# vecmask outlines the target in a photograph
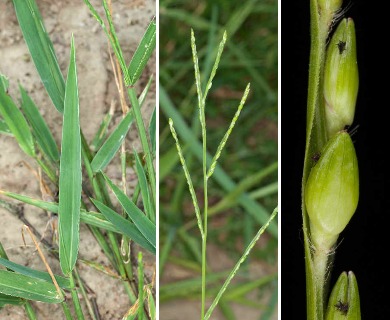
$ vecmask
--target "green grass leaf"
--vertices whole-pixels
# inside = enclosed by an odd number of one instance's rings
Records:
[[[22,101],[21,106],[24,113],[26,117],[32,128],[33,135],[35,136],[37,142],[41,148],[48,158],[55,162],[59,161],[59,152],[55,141],[46,123],[32,99],[28,95],[22,86],[19,87],[21,93]]]
[[[92,151],[96,151],[102,146],[107,134],[108,127],[111,122],[114,111],[113,105],[112,105],[109,112],[105,115],[101,123],[97,132],[94,137],[92,142],[90,146],[92,150]]]
[[[117,234],[121,232],[109,221],[105,219],[104,215],[94,212],[88,212],[81,208],[80,215],[80,220],[84,223],[110,231],[116,232]],[[54,213],[58,213],[59,208],[57,203],[51,202],[47,202],[42,200],[34,199],[30,197],[10,192],[0,190],[0,193],[9,197],[23,202],[34,206],[46,211]]]
[[[7,91],[9,87],[9,81],[7,77],[0,73],[0,89],[1,89],[6,92],[7,92]]]
[[[93,159],[91,165],[93,172],[96,172],[104,169],[113,158],[120,147],[122,142],[131,126],[133,119],[133,113],[130,111],[121,121],[115,130],[111,134],[99,150]]]
[[[7,304],[16,305],[22,305],[26,302],[25,301],[17,297],[9,296],[10,295],[5,295],[0,293],[0,309]]]
[[[17,18],[32,58],[43,83],[54,105],[59,112],[63,113],[64,104],[65,82],[58,63],[52,43],[44,26],[43,21],[36,3],[34,0],[27,0],[23,1],[19,0],[13,0]]]
[[[124,218],[116,212],[111,209],[99,201],[94,199],[90,199],[98,209],[107,219],[111,221],[122,234],[125,235],[141,246],[154,254],[156,253],[156,249],[145,237],[138,229],[134,224]]]
[[[104,177],[117,198],[122,206],[125,210],[130,218],[138,229],[151,244],[156,248],[156,228],[155,224],[151,222],[141,210],[124,194],[108,177],[104,175]]]
[[[112,47],[116,56],[121,67],[124,78],[124,81],[126,86],[130,84],[129,74],[124,60],[123,55],[116,33],[109,8],[106,0],[102,1],[107,20],[109,25],[109,31],[107,28],[103,20],[98,13],[89,0],[83,0],[89,9],[91,13],[101,26],[106,35],[108,40],[109,40]]]
[[[145,100],[146,96],[149,91],[150,87],[151,84],[153,79],[153,75],[152,74],[149,78],[147,85],[146,85],[141,93],[138,98],[139,106],[142,107]]]
[[[0,293],[29,300],[38,301],[49,303],[59,303],[63,301],[63,299],[57,291],[54,285],[46,281],[15,273],[10,271],[0,270]]]
[[[245,295],[254,290],[269,284],[271,282],[276,280],[277,281],[278,274],[276,272],[261,277],[261,278],[248,282],[240,284],[236,286],[230,290],[227,291],[224,297],[225,300],[233,300],[240,297],[245,297]]]
[[[35,151],[33,139],[30,129],[27,122],[22,113],[15,104],[9,95],[0,87],[0,113],[9,129],[12,133],[22,149],[28,156],[35,157]]]
[[[67,80],[66,85],[63,126],[60,168],[59,187],[59,255],[61,268],[64,274],[69,274],[72,270],[76,263],[79,244],[79,229],[80,213],[82,176],[81,169],[81,144],[79,114],[79,103],[75,55],[74,40],[72,36],[70,60]]]
[[[148,184],[144,168],[140,159],[137,152],[134,149],[134,154],[136,165],[135,167],[140,187],[142,198],[143,203],[147,217],[154,223],[155,223],[155,215],[151,201]]]
[[[112,231],[117,233],[121,233],[119,229],[114,226],[111,222],[106,220],[105,216],[101,214],[96,212],[88,211],[88,212],[82,209],[81,210],[80,215],[80,219],[82,222],[108,231]]]
[[[0,133],[3,134],[10,136],[14,136],[13,135],[6,122],[2,119],[0,119]]]
[[[170,149],[163,154],[162,154],[160,150],[159,161],[159,183],[163,182],[167,175],[172,172],[172,171],[180,160],[175,146],[172,146]],[[183,147],[183,152],[187,152],[187,148],[185,144]]]
[[[0,264],[9,269],[20,274],[34,278],[46,281],[50,283],[52,282],[52,279],[49,273],[36,270],[27,267],[10,261],[6,259],[0,257]],[[61,288],[70,288],[70,283],[68,279],[64,277],[57,275],[55,275],[56,280],[58,284]]]
[[[156,108],[154,108],[151,119],[149,125],[149,134],[151,143],[152,153],[155,154],[156,154]]]
[[[154,17],[148,26],[145,33],[138,46],[133,56],[128,68],[130,78],[132,86],[136,82],[140,77],[155,48],[156,44],[156,22]]]
[[[142,251],[138,252],[138,282],[139,280],[138,287],[138,318],[139,320],[143,320],[144,318],[144,272],[144,268],[142,256]]]
[[[148,310],[150,315],[150,318],[151,320],[155,320],[156,318],[156,307],[154,298],[150,288],[149,286],[146,291],[147,297],[148,306]]]

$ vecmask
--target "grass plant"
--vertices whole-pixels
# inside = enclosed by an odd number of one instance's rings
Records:
[[[256,247],[242,265],[236,281],[231,282],[230,269],[220,272],[212,271],[212,257],[206,261],[207,249],[211,256],[213,248],[228,252],[233,261],[238,261],[260,227],[267,222],[276,202],[277,190],[274,183],[277,178],[276,143],[260,134],[255,137],[250,133],[258,127],[261,120],[274,124],[276,116],[276,83],[272,82],[275,70],[276,47],[272,46],[277,19],[273,20],[277,2],[248,1],[244,6],[225,3],[198,5],[163,1],[161,8],[160,30],[167,30],[161,32],[160,45],[160,216],[160,280],[178,268],[194,274],[193,278],[180,281],[163,282],[160,287],[160,310],[169,300],[171,308],[182,299],[199,301],[199,316],[213,319],[216,305],[225,318],[234,319],[237,315],[232,308],[232,303],[242,304],[260,313],[264,307],[257,299],[252,301],[248,294],[260,294],[264,287],[274,292],[277,276],[273,274],[250,288],[245,286],[252,275],[247,271],[250,264],[263,258],[272,264],[277,237],[275,220],[268,228],[268,247],[262,252]],[[249,41],[255,38],[256,32],[244,32],[242,25],[253,25],[260,15],[264,18],[268,41]],[[199,49],[193,58],[190,54],[188,35],[190,27],[204,32],[197,32],[196,43]],[[169,122],[175,131],[187,171],[183,175],[175,141],[169,134]],[[275,297],[263,315],[265,320],[275,312]],[[244,92],[248,105],[236,113]],[[266,185],[264,197],[258,198],[248,195],[262,190]],[[220,300],[218,293],[222,286],[225,290],[230,281],[230,287]],[[246,141],[252,136],[256,141],[255,146],[248,148]],[[267,46],[270,60],[260,60]],[[251,78],[251,91],[241,84]],[[218,45],[219,39],[224,39],[224,30],[226,25],[227,40]],[[193,183],[189,194],[185,190],[189,180]],[[240,240],[245,242],[239,250],[234,246]],[[198,64],[195,83],[192,69]],[[223,44],[227,50],[220,60]],[[204,115],[200,121],[200,111],[204,108]],[[195,50],[195,39],[191,38],[192,45]],[[236,43],[240,50],[233,51]],[[201,105],[196,108],[192,106],[197,102]],[[267,91],[259,79],[266,83]],[[227,141],[232,128],[234,132]],[[189,208],[195,206],[195,213]],[[240,55],[245,51],[247,56]],[[254,48],[246,48],[253,44]],[[218,296],[214,304],[212,300]]]
[[[198,61],[194,32],[191,30],[191,43],[195,73],[195,79],[198,99],[199,119],[201,125],[202,145],[203,190],[203,210],[202,214],[197,196],[194,189],[191,176],[188,170],[172,119],[169,119],[170,130],[175,141],[177,150],[181,164],[182,165],[192,199],[198,226],[202,241],[201,252],[201,279],[202,283],[201,288],[201,320],[208,320],[225,291],[242,264],[247,258],[251,250],[264,232],[269,226],[271,222],[277,213],[277,207],[273,212],[263,226],[252,240],[242,256],[234,267],[218,292],[214,300],[206,312],[206,290],[207,258],[206,254],[207,246],[208,222],[208,181],[214,173],[219,159],[226,143],[238,119],[249,93],[250,85],[248,84],[234,116],[225,134],[219,144],[214,156],[211,160],[207,158],[207,133],[205,113],[207,95],[211,88],[214,77],[217,71],[223,49],[226,42],[226,32],[224,35],[217,52],[216,58],[204,91],[201,88],[201,79]]]
[[[46,122],[25,89],[20,86],[21,102],[20,110],[8,89],[9,81],[6,76],[0,74],[0,105],[1,133],[13,136],[25,154],[35,161],[35,165],[43,172],[40,183],[53,195],[58,191],[59,197],[50,202],[0,189],[2,195],[40,208],[58,216],[58,242],[49,243],[43,239],[44,250],[39,249],[40,243],[35,244],[44,262],[46,253],[58,258],[63,275],[53,275],[50,266],[45,262],[46,272],[34,270],[11,261],[0,243],[0,263],[5,269],[0,269],[0,308],[7,304],[24,306],[28,319],[38,319],[32,301],[61,304],[66,319],[100,319],[98,307],[92,305],[91,298],[85,288],[86,284],[79,274],[79,247],[84,244],[80,241],[80,223],[85,224],[95,237],[102,250],[111,263],[110,274],[121,280],[129,299],[129,312],[118,316],[128,319],[156,319],[153,284],[145,280],[142,251],[156,254],[156,181],[153,163],[155,156],[155,115],[148,124],[142,119],[141,108],[147,94],[154,94],[149,90],[151,79],[141,92],[136,92],[136,86],[154,51],[156,38],[156,26],[154,17],[150,22],[144,34],[139,36],[140,42],[131,59],[126,61],[113,22],[111,1],[103,0],[104,17],[100,16],[89,1],[85,1],[93,16],[101,26],[114,53],[110,55],[121,103],[123,119],[110,133],[111,110],[105,117],[91,144],[85,139],[79,118],[80,106],[78,92],[76,37],[70,40],[70,58],[66,81],[61,72],[55,51],[37,6],[35,0],[20,1],[14,0],[14,5],[17,18],[32,59],[53,105],[63,115],[61,149],[59,150]],[[117,186],[103,171],[118,153],[122,164],[117,168],[123,178],[121,187]],[[126,138],[133,121],[137,128],[142,150],[127,151],[130,147]],[[130,158],[134,158],[137,184],[130,196],[126,172]],[[7,200],[1,200],[0,205],[21,218],[17,206]],[[88,265],[107,274],[107,268],[96,262]],[[138,255],[137,261],[131,258],[131,250],[136,250]],[[69,292],[71,300],[64,298]],[[116,200],[110,196],[111,191]]]

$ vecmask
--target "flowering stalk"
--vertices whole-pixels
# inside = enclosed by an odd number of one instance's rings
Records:
[[[329,34],[336,23],[343,0],[311,0],[311,43],[308,96],[305,158],[302,185],[302,206],[305,253],[307,300],[307,320],[324,320],[325,316],[327,294],[326,290],[331,266],[329,261],[334,252],[338,237],[350,220],[357,207],[359,191],[359,185],[357,159],[352,141],[345,127],[351,125],[353,120],[358,88],[358,76],[356,58],[356,45],[354,25],[352,19],[345,19],[340,23],[327,46]]]

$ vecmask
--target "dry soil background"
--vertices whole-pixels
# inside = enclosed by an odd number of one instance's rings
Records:
[[[37,0],[47,29],[53,42],[61,68],[65,76],[68,64],[71,33],[75,35],[76,55],[79,83],[81,125],[87,140],[91,141],[99,126],[104,114],[108,112],[111,103],[118,98],[107,48],[107,41],[100,27],[91,15],[82,0],[69,0],[61,1]],[[10,82],[10,95],[19,102],[18,83],[22,84],[39,108],[53,133],[58,145],[60,145],[62,118],[52,104],[40,81],[19,28],[11,1],[0,0],[0,72],[8,77]],[[36,169],[35,164],[22,153],[13,138],[0,135],[0,189],[40,198],[39,183],[24,161]],[[151,0],[113,1],[114,21],[118,30],[118,37],[123,47],[125,56],[129,59],[146,27],[155,14],[155,1]],[[102,319],[120,319],[130,306],[120,282],[79,263],[79,269],[82,276],[94,292]],[[27,247],[23,242],[21,231],[23,224],[18,218],[0,207],[0,240],[12,261],[43,271],[45,269],[27,236]],[[85,226],[81,225],[81,235],[80,258],[90,260],[109,265],[92,235]],[[24,206],[24,215],[41,234],[45,231],[48,220],[47,213],[30,206]],[[40,303],[33,303],[39,319],[63,319],[63,314],[59,306]],[[0,311],[0,320],[19,320],[26,319],[23,308],[7,306]],[[153,82],[143,110],[144,119],[148,123],[155,104],[155,82]],[[140,87],[145,85],[150,75],[155,75],[155,54],[147,66],[140,83]],[[113,164],[106,169],[110,177],[119,181],[118,162],[115,158]],[[139,147],[135,130],[130,133],[127,147],[131,150]],[[155,268],[154,257],[146,255],[148,277],[151,278]],[[110,129],[121,119],[120,107],[118,103]],[[57,261],[49,257],[49,262],[54,271],[60,275],[60,269]],[[100,1],[92,1],[98,7],[102,6]],[[128,176],[131,183],[133,174],[130,170]],[[50,229],[47,229],[45,235],[50,237]]]

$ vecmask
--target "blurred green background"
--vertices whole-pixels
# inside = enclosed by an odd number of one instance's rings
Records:
[[[208,78],[215,58],[216,50],[225,29],[228,36],[220,64],[206,103],[206,115],[208,138],[208,151],[213,155],[235,112],[247,84],[251,82],[251,91],[247,102],[220,158],[219,165],[233,182],[233,186],[212,180],[209,189],[209,211],[214,213],[209,219],[208,252],[210,281],[209,292],[211,297],[216,293],[231,267],[238,259],[261,225],[264,216],[269,215],[277,204],[277,148],[278,127],[277,123],[278,43],[278,9],[276,0],[244,0],[240,1],[220,0],[208,1],[160,0],[159,30],[160,110],[160,159],[159,163],[160,193],[160,319],[183,319],[183,314],[175,316],[170,310],[177,304],[193,309],[195,319],[199,319],[197,311],[200,306],[200,281],[201,241],[188,188],[168,125],[168,117],[181,117],[184,122],[175,121],[175,125],[193,181],[197,193],[202,200],[203,179],[201,162],[185,136],[180,133],[180,127],[188,127],[192,131],[191,136],[200,141],[200,126],[190,41],[190,29],[194,29],[203,87]],[[226,292],[215,319],[235,319],[239,316],[248,319],[274,319],[277,307],[277,245],[276,224],[275,222],[252,252],[244,267],[240,269],[237,279]],[[253,201],[254,205],[239,203],[238,198],[244,191]],[[190,312],[185,319],[192,320]],[[233,188],[233,193],[227,190]]]

